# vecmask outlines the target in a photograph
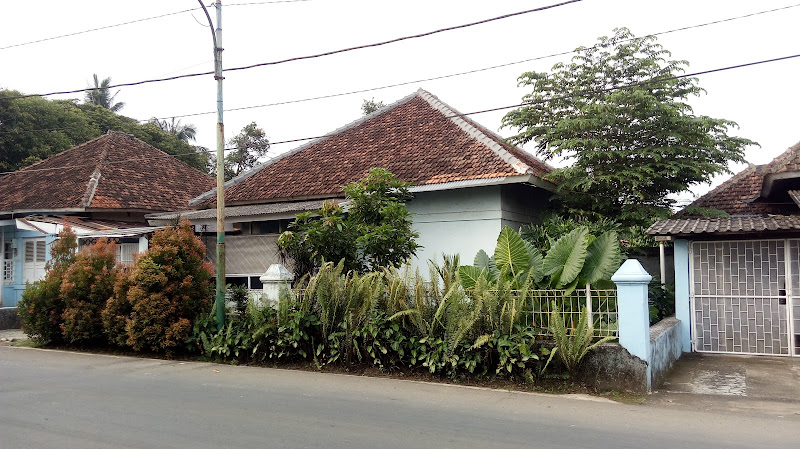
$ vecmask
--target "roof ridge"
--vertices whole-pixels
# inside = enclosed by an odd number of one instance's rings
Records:
[[[790,147],[771,161],[763,166],[767,169],[767,173],[775,173],[782,169],[790,162],[798,157],[798,153],[800,153],[800,141]]]
[[[87,188],[81,200],[81,206],[85,208],[89,208],[96,193],[102,173],[102,168],[106,165],[108,154],[108,143],[107,140],[102,142],[103,148],[94,170],[90,176],[87,184]],[[110,136],[111,131],[109,131],[103,136]]]
[[[483,144],[520,174],[533,174],[533,168],[512,154],[500,145],[496,140],[481,129],[462,117],[463,114],[442,101],[434,95],[420,88],[416,93],[422,98],[432,107],[444,115],[472,138]]]
[[[419,90],[396,101],[367,115],[362,116],[351,122],[308,142],[293,149],[280,154],[252,168],[225,182],[224,186],[225,190],[238,184],[257,173],[263,169],[285,158],[293,155],[326,140],[334,137],[360,125],[373,118],[390,111],[418,96],[422,89]],[[216,187],[188,201],[190,206],[197,206],[216,196]]]
[[[748,166],[739,172],[735,174],[730,178],[698,198],[691,203],[680,210],[675,215],[685,212],[687,208],[694,206],[701,201],[707,201],[722,193],[737,183],[743,178],[752,174],[764,165],[755,165],[748,162]]]

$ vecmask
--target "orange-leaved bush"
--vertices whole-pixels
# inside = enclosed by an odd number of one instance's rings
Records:
[[[63,320],[61,326],[64,339],[67,343],[105,343],[106,339],[101,314],[113,292],[114,285],[120,269],[116,261],[116,244],[108,242],[104,237],[92,245],[84,246],[64,273],[60,290],[61,298],[64,303]]]
[[[47,271],[44,279],[27,286],[18,305],[18,312],[21,318],[23,330],[32,339],[40,344],[57,343],[63,341],[61,324],[64,310],[64,302],[61,297],[62,279],[75,257],[74,251],[77,246],[77,239],[75,234],[68,225],[59,234],[59,239],[53,243],[50,252],[51,257],[46,267]]]
[[[121,343],[120,318],[125,315],[125,344],[138,351],[147,350],[170,353],[180,348],[190,336],[194,319],[201,313],[207,311],[211,303],[213,270],[211,264],[205,261],[205,246],[194,234],[188,222],[184,221],[177,227],[171,227],[155,233],[151,240],[148,251],[139,258],[130,272],[124,275],[127,279],[119,279],[113,296],[104,315],[106,331],[113,342]]]

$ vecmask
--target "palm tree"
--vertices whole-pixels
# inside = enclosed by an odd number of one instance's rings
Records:
[[[85,95],[85,103],[97,105],[115,112],[117,112],[123,108],[125,104],[124,102],[120,102],[114,103],[114,100],[119,91],[118,91],[111,96],[109,88],[111,84],[111,78],[109,77],[99,81],[97,74],[93,74],[94,86],[87,91]]]
[[[179,139],[185,142],[194,141],[195,139],[197,130],[195,126],[191,124],[182,124],[180,120],[176,120],[173,116],[170,121],[164,120],[160,120],[154,117],[150,121],[164,131],[175,136]]]

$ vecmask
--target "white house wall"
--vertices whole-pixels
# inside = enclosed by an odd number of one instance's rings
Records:
[[[420,235],[417,243],[423,246],[417,253],[411,264],[412,268],[420,268],[421,272],[426,273],[429,259],[441,262],[443,254],[460,254],[463,264],[471,263],[478,251],[482,249],[490,253],[495,249],[497,237],[500,231],[502,218],[500,185],[443,191],[417,193],[412,201],[407,205],[407,209],[412,213],[413,227]]]

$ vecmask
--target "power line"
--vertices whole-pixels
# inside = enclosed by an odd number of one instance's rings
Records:
[[[44,38],[5,46],[0,48],[2,50],[34,44],[83,34],[122,26],[156,19],[180,14],[201,9],[199,8],[192,8],[179,11],[129,21],[80,31]]]
[[[425,82],[438,80],[482,72],[524,63],[576,53],[576,49],[530,58],[471,70],[392,84],[376,87],[355,90],[300,99],[290,100],[264,104],[225,109],[225,112],[237,111],[299,103],[369,92]],[[645,35],[641,38],[654,37],[713,25],[793,8],[800,6],[800,3],[791,5],[747,14],[714,21],[677,28]],[[159,118],[180,118],[212,114],[216,113],[216,111],[203,112],[169,116]],[[620,41],[625,42],[640,38],[633,37]],[[594,45],[586,49],[595,49],[600,45]]]
[[[264,104],[225,109],[225,112],[244,110],[285,105],[338,97],[381,90],[396,87],[466,75],[510,66],[575,53],[577,50],[570,50],[496,65],[487,67],[460,72],[381,86],[304,98]],[[686,26],[645,35],[642,38],[659,36],[681,31],[689,30],[732,21],[793,8],[800,6],[800,3],[786,6],[713,21],[704,23]],[[215,114],[216,111],[202,112],[159,117],[156,119],[179,118]],[[27,133],[65,130],[75,128],[72,127],[26,130],[22,131]],[[18,131],[0,131],[0,134],[10,133]],[[623,42],[640,38],[634,37],[623,40]],[[586,49],[598,48],[597,44]],[[149,120],[139,120],[140,123],[145,123]],[[288,0],[292,1],[311,1],[309,0]]]
[[[256,64],[225,69],[224,72],[246,70],[258,67],[277,65],[285,63],[318,58],[346,52],[376,47],[407,40],[425,37],[443,32],[457,30],[517,16],[546,10],[582,1],[584,0],[568,0],[563,2],[508,14],[465,24],[443,28],[423,33],[401,37],[385,41],[351,47],[315,54]],[[126,87],[200,76],[211,75],[213,71],[196,73],[124,83],[107,86],[108,89],[120,87]],[[41,94],[33,94],[5,97],[5,99],[15,99],[79,93],[95,90],[98,88],[85,88],[73,90],[52,92]]]
[[[3,50],[59,39],[88,33],[127,25],[133,24],[166,17],[202,9],[200,8],[192,8],[184,10],[133,20],[116,24],[108,25],[60,35],[48,37],[1,47],[0,50]],[[225,7],[245,6],[269,4],[286,3],[307,2],[313,0],[277,0],[273,1],[267,1],[243,3],[226,4]]]
[[[584,91],[522,103],[497,107],[466,113],[457,113],[434,118],[433,120],[447,120],[458,117],[464,117],[502,110],[529,106],[568,99],[642,86],[726,71],[764,64],[800,58],[800,53],[781,57],[757,61],[668,77],[632,83],[621,86],[614,86],[598,89]],[[270,146],[282,144],[301,142],[332,137],[349,132],[353,132],[356,128],[352,128],[345,131],[333,134],[325,134],[317,136],[270,142]],[[38,169],[30,169],[11,172],[0,172],[0,175],[7,175],[15,173],[32,173],[42,171],[49,171],[88,166],[92,166],[96,164],[80,164],[76,165]],[[109,161],[104,163],[111,164],[166,157],[176,157],[197,154],[196,150],[191,152],[147,158],[143,158]],[[391,129],[419,124],[427,122],[431,119],[420,119],[386,126],[382,129]],[[237,148],[226,148],[225,151],[233,151]]]

